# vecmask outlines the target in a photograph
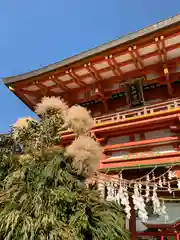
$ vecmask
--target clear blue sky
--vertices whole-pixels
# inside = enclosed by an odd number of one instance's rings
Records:
[[[0,78],[18,74],[33,70],[81,52],[88,49],[118,38],[121,36],[162,20],[180,13],[180,0],[99,0],[2,0],[0,2]],[[35,115],[0,82],[0,132],[7,132],[10,124],[14,123],[16,119],[22,116],[33,116]]]

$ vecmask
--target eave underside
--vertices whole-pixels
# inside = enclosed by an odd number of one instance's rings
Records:
[[[168,19],[149,26],[145,28],[135,32],[122,37],[121,38],[102,45],[93,49],[87,51],[59,62],[50,65],[34,71],[20,75],[16,75],[18,76],[4,78],[4,83],[7,84],[11,84],[14,82],[19,81],[33,77],[55,70],[59,68],[64,67],[70,64],[73,64],[77,62],[93,56],[96,55],[101,54],[105,51],[111,50],[113,48],[119,47],[119,45],[122,45],[138,39],[152,34],[167,28],[171,27],[175,27],[179,25],[180,21],[180,14],[177,15]]]
[[[5,84],[10,87],[21,100],[33,110],[35,104],[44,96],[62,96],[69,104],[82,103],[86,101],[101,101],[106,108],[108,99],[115,93],[124,91],[123,84],[132,79],[137,78],[142,78],[145,84],[156,82],[167,85],[169,94],[171,94],[171,83],[179,79],[180,75],[180,15],[177,15],[176,17],[157,24],[121,39],[103,46],[96,50],[92,50],[77,57],[71,58],[62,62],[40,70],[19,76],[4,79]]]

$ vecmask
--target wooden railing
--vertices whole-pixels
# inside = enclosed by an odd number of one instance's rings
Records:
[[[173,109],[180,108],[180,98],[174,98],[176,99],[171,99],[171,100],[160,103],[148,105],[145,105],[144,107],[132,109],[127,110],[101,116],[94,118],[95,124],[97,124],[109,122],[113,122],[130,118],[147,115],[147,114],[151,114],[155,113],[169,111],[167,110]]]

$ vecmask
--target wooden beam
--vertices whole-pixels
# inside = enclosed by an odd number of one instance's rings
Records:
[[[78,84],[78,85],[83,87],[87,87],[87,84],[82,81],[81,80],[77,74],[75,73],[73,69],[70,69],[66,71],[66,74],[70,75],[73,79],[74,82]]]
[[[56,86],[57,86],[63,90],[63,91],[67,91],[70,90],[63,82],[62,84],[62,80],[61,82],[57,77],[58,76],[51,75],[53,76],[49,76],[49,79],[53,81],[55,84],[56,82]]]
[[[19,89],[17,88],[13,88],[13,92],[24,101],[25,104],[30,107],[30,109],[34,110],[33,107],[34,109],[34,104],[26,97],[25,97],[23,92]],[[10,87],[9,89],[11,89]]]
[[[154,237],[153,236],[155,237],[164,235],[165,236],[175,236],[175,233],[171,232],[173,233],[166,231],[164,231],[160,232],[162,231],[158,231],[156,232],[136,232],[136,236],[138,237],[139,236],[143,236],[152,237],[150,236]]]
[[[161,38],[157,37],[156,36],[155,41],[159,57],[163,67],[164,75],[166,80],[166,84],[168,89],[168,92],[169,96],[172,96],[173,92],[173,90],[170,80],[170,76],[168,75],[170,75],[167,62],[167,52],[165,47],[164,36],[159,37]]]
[[[100,96],[100,100],[102,101],[104,106],[105,112],[106,114],[108,111],[108,106],[106,97],[104,96],[104,92],[101,87],[102,86],[98,86],[100,87],[95,89],[95,94],[98,96]]]
[[[164,36],[160,36],[162,37],[157,37],[155,38],[155,42],[157,49],[160,60],[162,63],[166,63],[167,61],[167,52],[165,46]]]
[[[132,118],[127,119],[125,120],[129,123],[125,123],[121,120],[119,121],[113,122],[110,124],[106,124],[105,126],[97,128],[92,130],[92,132],[98,132],[105,133],[118,131],[133,128],[137,128],[144,125],[147,127],[149,125],[157,123],[164,123],[164,121],[172,121],[177,119],[178,115],[179,114],[177,114],[180,110],[174,110],[176,111],[172,112],[172,116],[169,112],[166,112],[166,114],[161,112],[157,113],[154,114],[154,118],[153,115],[149,116],[144,115],[141,117],[135,117],[133,122]]]
[[[102,79],[98,72],[96,70],[92,65],[90,62],[88,64],[84,64],[84,67],[88,70],[92,77],[96,79],[96,81],[102,81]]]
[[[130,72],[126,73],[120,77],[119,75],[119,80],[117,77],[113,77],[109,79],[105,80],[103,80],[103,84],[108,81],[118,82],[122,80],[124,80],[124,78],[132,78],[140,76],[141,72],[140,73],[139,69],[137,69]],[[151,73],[162,73],[162,64],[152,64],[154,65],[147,66],[143,69],[146,74]],[[168,60],[166,64],[171,68],[173,67],[173,68],[180,63],[180,57],[175,58],[170,60]],[[28,86],[26,85],[30,85],[32,84],[32,80],[24,80],[26,81],[15,83],[17,84],[13,84],[13,86],[17,86],[21,88],[26,87]],[[58,76],[57,73],[54,73],[54,75],[56,83],[60,84],[62,88],[68,91],[70,90],[64,83],[57,79]],[[43,82],[44,76],[40,78],[39,77],[34,79],[36,79],[42,82]],[[45,76],[49,77],[52,77],[53,76],[49,74]],[[91,84],[87,85],[90,86],[91,86],[95,84],[93,83]],[[175,49],[170,46],[169,49]],[[94,78],[95,79],[94,75],[91,74]],[[75,90],[76,89],[73,89],[73,93]],[[156,50],[156,54],[157,56],[157,52]],[[146,59],[146,55],[144,55],[145,57]],[[83,76],[87,76],[89,75],[85,75]],[[46,77],[46,82],[47,80],[47,78]],[[150,57],[152,54],[149,56]],[[107,68],[106,70],[108,70]],[[168,47],[167,48],[168,50]]]
[[[127,149],[136,147],[149,146],[166,145],[173,142],[178,142],[180,141],[180,137],[176,136],[172,137],[165,137],[154,139],[149,140],[145,140],[133,142],[124,143],[109,145],[105,146],[104,149],[105,152],[114,151],[118,151],[123,149]]]
[[[166,79],[166,83],[168,88],[168,93],[171,97],[173,93],[173,89],[170,81],[169,70],[166,66],[164,69],[164,74]]]
[[[50,96],[51,95],[49,90],[48,87],[47,87],[40,82],[38,81],[34,81],[34,83],[38,88],[39,86],[39,88],[45,97],[46,96]]]
[[[96,125],[90,132],[100,134],[100,136],[110,137],[115,136],[115,133],[117,133],[116,137],[117,136],[122,135],[133,134],[140,131],[144,131],[148,129],[148,131],[153,131],[155,130],[169,128],[174,122],[178,117],[180,110],[175,111],[177,112],[170,113],[173,115],[170,115],[167,111],[166,115],[161,113],[160,114],[156,114],[155,117],[150,116],[148,120],[146,116],[142,118],[131,120],[133,119],[126,119],[125,118],[126,122],[122,121],[112,122],[108,124],[108,123],[103,126],[101,125]],[[74,134],[71,132],[66,133],[62,134],[62,140],[65,141],[70,141],[74,138]]]
[[[141,70],[145,67],[144,66],[141,60],[140,61],[140,57],[138,57],[137,49],[135,45],[134,47],[129,47],[128,50],[136,67],[137,69]]]
[[[24,97],[24,93],[25,94],[32,96],[36,98],[37,102],[43,97],[43,95],[40,91],[39,89],[34,91],[33,90],[29,90],[21,88],[23,86],[16,85],[18,86],[14,86],[16,87],[14,88],[17,95],[18,96],[19,96],[18,94],[20,93],[20,98],[22,93]],[[30,106],[27,104],[26,102],[27,106]]]
[[[170,130],[173,132],[178,132],[179,134],[180,130],[180,125],[176,124],[178,125],[172,125],[170,126]]]
[[[164,57],[164,62],[167,62],[167,52],[165,47],[165,43],[164,36],[160,36],[160,40],[162,48],[162,53]]]
[[[127,161],[123,160],[122,162],[122,158],[111,158],[111,162],[109,163],[101,162],[99,166],[100,171],[101,170],[106,169],[128,168],[131,168],[145,166],[150,166],[155,165],[153,166],[160,165],[175,165],[180,163],[180,156],[170,157],[168,155],[165,157],[159,157],[152,159],[135,159],[132,161]],[[108,157],[107,160],[109,159]]]
[[[34,91],[30,90],[23,89],[18,87],[14,88],[18,90],[19,90],[24,94],[28,94],[36,97],[37,96],[39,95],[39,90]]]
[[[165,63],[164,53],[161,47],[159,37],[156,37],[155,39],[155,43],[156,45],[159,58],[162,63]]]
[[[108,63],[110,67],[110,68],[114,74],[116,76],[120,76],[118,72],[111,62],[110,60],[109,62],[109,56],[105,56],[105,59]]]
[[[134,45],[133,47],[129,47],[128,49],[134,63],[136,67],[136,69],[140,69],[138,70],[142,73],[142,77],[144,77],[145,81],[148,81],[147,78],[145,70],[145,67],[141,58],[139,54],[136,46]]]
[[[95,88],[95,95],[97,95],[101,97],[103,99],[105,99],[104,93],[98,88]]]
[[[39,97],[42,98],[44,96],[56,96],[63,95],[63,93],[61,94],[56,93],[52,92],[50,88],[47,87],[40,82],[39,81],[35,81],[34,84],[39,87],[40,91],[41,89],[42,95]],[[65,99],[66,101],[68,100],[66,99]],[[64,96],[63,98],[65,98]],[[68,101],[69,103],[69,100]]]
[[[91,63],[87,63],[89,64],[85,64],[84,67],[88,70],[92,77],[96,79],[97,82],[102,81],[102,79],[98,72],[96,70],[92,65]],[[108,106],[107,101],[104,96],[104,91],[103,91],[101,86],[100,83],[98,83],[98,87],[96,88],[97,90],[96,94],[100,96],[104,106],[105,112],[105,113],[108,112]]]
[[[114,58],[113,55],[108,55],[110,56],[105,56],[105,58],[108,62],[112,71],[113,71],[116,76],[122,76],[123,74],[120,68]]]
[[[139,64],[140,69],[144,69],[144,65],[141,58],[137,49],[137,46],[134,45],[133,48],[133,53],[135,57],[135,58]]]
[[[146,125],[144,125],[141,127],[137,127],[123,130],[123,129],[119,131],[114,131],[107,133],[103,133],[99,134],[100,131],[101,132],[101,129],[99,129],[99,132],[98,132],[95,133],[99,135],[99,138],[103,137],[103,138],[107,139],[111,137],[116,137],[123,136],[129,134],[134,134],[143,132],[148,131],[155,131],[161,129],[167,129],[169,125],[169,123],[167,123],[161,124],[163,123],[158,124],[154,123],[156,124],[152,124],[146,127]],[[68,135],[63,134],[61,138],[62,139],[62,143],[67,142],[70,144],[72,140],[73,140],[75,136],[74,135],[69,133]],[[93,128],[96,128],[96,124],[95,127]],[[136,146],[133,147],[136,148]]]

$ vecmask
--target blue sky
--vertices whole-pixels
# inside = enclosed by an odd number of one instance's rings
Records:
[[[92,0],[88,1],[82,0],[0,0],[0,78],[30,71],[55,62],[115,39],[121,36],[162,20],[180,13],[180,0],[120,0]],[[0,133],[8,131],[9,125],[15,122],[17,118],[24,116],[35,116],[26,106],[5,87],[1,81],[0,86],[0,112]]]

